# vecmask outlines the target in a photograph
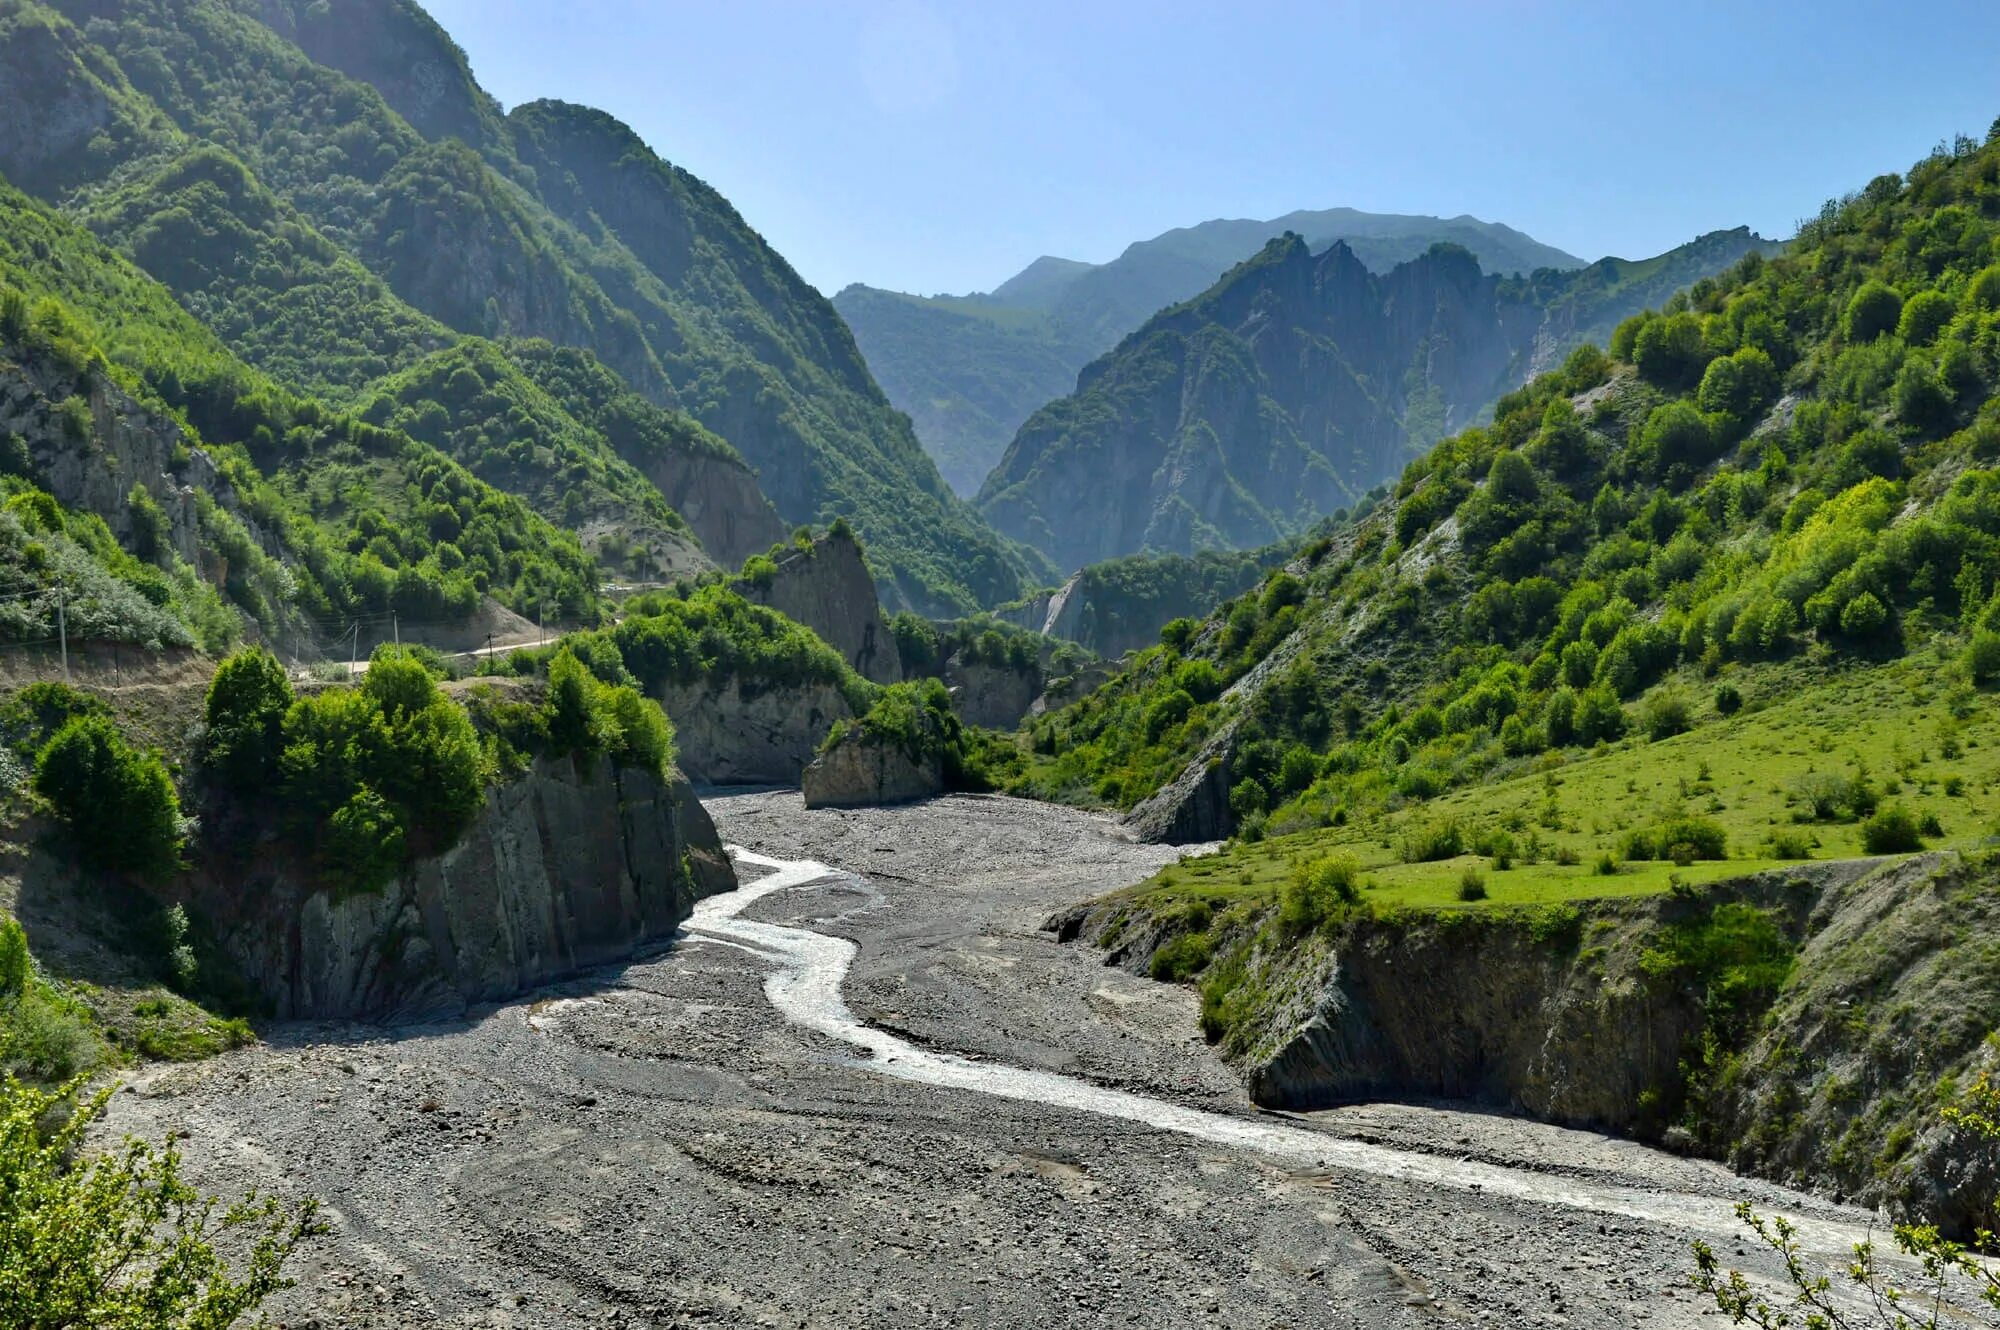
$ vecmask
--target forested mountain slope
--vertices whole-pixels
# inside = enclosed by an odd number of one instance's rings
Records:
[[[1489,276],[1465,249],[1443,244],[1377,275],[1343,242],[1317,255],[1296,233],[1275,240],[1199,297],[1160,314],[1081,374],[1075,394],[1045,406],[1023,426],[981,491],[979,505],[996,526],[1069,567],[1137,552],[1251,547],[1290,537],[1394,475],[1416,451],[1475,416],[1539,365],[1665,291],[1767,245],[1745,230],[1716,234],[1642,265],[1607,259],[1571,274],[1544,270],[1524,280]]]
[[[472,81],[459,50],[415,5],[389,0],[306,5],[154,0],[116,6],[73,0],[49,7],[13,0],[0,7],[0,88],[19,113],[0,137],[0,173],[82,218],[145,265],[249,360],[293,388],[345,402],[464,336],[540,338],[589,351],[655,406],[681,409],[737,447],[764,475],[780,512],[792,522],[846,515],[868,539],[884,581],[911,604],[959,608],[1016,594],[1034,561],[998,542],[945,486],[902,419],[877,390],[839,317],[711,189],[664,162],[608,115],[555,103],[531,103],[506,116]],[[653,520],[640,505],[624,516],[641,545]],[[614,469],[613,449],[596,439],[592,467]]]
[[[1194,837],[1419,818],[1426,801],[1464,785],[1573,760],[1599,744],[1642,761],[1651,744],[1691,725],[1729,728],[1762,698],[1795,690],[1798,670],[1829,679],[1902,657],[1967,704],[2000,667],[2000,402],[2000,139],[1962,140],[1824,210],[1779,259],[1750,252],[1726,272],[1618,325],[1608,354],[1588,347],[1499,402],[1493,425],[1462,431],[1407,467],[1389,499],[1201,623],[1186,621],[1097,695],[1031,726],[1036,789],[1094,793],[1127,807],[1161,793],[1154,829]],[[1830,779],[1846,762],[1836,753],[1817,764]],[[1273,253],[1303,273],[1312,260]]]
[[[1488,272],[1516,274],[1580,268],[1583,261],[1507,227],[1464,216],[1450,219],[1336,209],[1294,212],[1271,220],[1217,219],[1134,243],[1111,262],[1096,265],[1044,256],[988,294],[922,297],[852,284],[833,298],[892,402],[910,414],[927,449],[958,493],[973,496],[1021,424],[1037,407],[1071,391],[1078,371],[1155,313],[1198,294],[1276,235],[1297,231],[1316,252],[1344,239],[1369,268],[1381,273],[1443,241],[1472,251]]]
[[[573,536],[538,517],[522,500],[486,484],[426,443],[290,393],[239,360],[158,284],[72,222],[12,189],[0,187],[0,374],[7,382],[0,422],[9,504],[38,529],[54,529],[51,498],[71,514],[60,521],[112,574],[180,623],[179,631],[136,632],[116,623],[79,626],[80,635],[225,648],[251,628],[285,650],[310,656],[358,617],[398,615],[413,626],[466,619],[488,597],[522,614],[558,622],[591,622],[597,617],[596,572]],[[64,563],[29,558],[11,591],[28,594],[69,580]],[[40,639],[49,624],[33,615],[0,631],[0,642]],[[105,541],[88,535],[89,521],[105,523]]]

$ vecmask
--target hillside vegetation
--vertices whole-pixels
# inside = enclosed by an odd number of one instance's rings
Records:
[[[0,94],[23,113],[0,139],[0,173],[90,227],[160,281],[232,350],[283,388],[335,409],[356,409],[384,388],[393,395],[438,388],[419,367],[469,339],[538,339],[588,352],[640,400],[686,414],[745,452],[781,513],[792,522],[847,516],[868,536],[885,590],[913,607],[963,610],[1018,594],[1040,561],[996,538],[950,491],[869,374],[838,315],[711,188],[664,162],[611,116],[558,102],[533,102],[504,115],[472,80],[461,53],[417,8],[389,0],[247,7],[211,0],[102,7],[84,0],[44,5],[18,0],[0,12]],[[502,456],[543,413],[487,374],[488,392],[424,398],[459,418],[425,423],[478,473],[518,488],[540,513],[630,568],[686,563],[644,482],[684,498],[686,489],[605,437],[609,421],[552,429],[566,438],[549,456]],[[753,486],[734,500],[751,516],[762,503]],[[585,494],[571,507],[562,491],[574,482]],[[462,351],[491,370],[490,350]]]
[[[1204,783],[1222,809],[1207,832],[1308,832],[1337,841],[1346,825],[1415,810],[1462,787],[1563,771],[1593,751],[1607,751],[1637,785],[1649,753],[1686,729],[1735,735],[1797,670],[1833,677],[1903,659],[1915,685],[1964,707],[2000,670],[1994,589],[2000,568],[2000,426],[1990,388],[2000,377],[2000,142],[1961,141],[1825,210],[1779,260],[1756,255],[1617,329],[1608,354],[1589,348],[1500,402],[1493,425],[1455,435],[1408,468],[1389,499],[1201,623],[1178,623],[1124,675],[1080,704],[1034,722],[1026,739],[1038,756],[1031,788],[1136,805],[1181,776],[1180,793]],[[1991,819],[1978,804],[1949,821],[1961,835]],[[1850,798],[1833,816],[1851,819],[1873,811]],[[1684,796],[1653,793],[1665,818]],[[1921,732],[1903,736],[1910,758],[1927,746]]]
[[[1377,214],[1340,208],[1297,212],[1265,221],[1220,218],[1134,243],[1108,264],[1090,264],[1044,256],[987,294],[918,296],[853,284],[833,297],[890,401],[911,416],[918,436],[956,492],[973,497],[1021,425],[1037,408],[1072,391],[1079,371],[1158,311],[1195,296],[1274,236],[1296,230],[1317,250],[1343,240],[1374,270],[1381,273],[1443,241],[1465,246],[1488,272],[1523,274],[1582,267],[1582,261],[1508,228],[1469,217],[1445,218]]]
[[[1343,241],[1318,254],[1295,232],[1275,240],[1191,301],[1161,312],[1080,374],[1075,392],[1042,408],[1024,424],[980,491],[979,505],[996,526],[1069,567],[1135,552],[1243,548],[1299,537],[1320,517],[1350,505],[1439,438],[1482,415],[1496,399],[1592,336],[1603,340],[1618,319],[1767,245],[1746,230],[1715,234],[1643,265],[1608,259],[1579,270],[1503,279],[1485,272],[1467,249],[1442,243],[1384,273],[1373,273]]]

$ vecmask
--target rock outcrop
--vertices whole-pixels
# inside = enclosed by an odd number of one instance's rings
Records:
[[[698,898],[735,886],[712,824],[685,781],[613,766],[602,757],[580,770],[568,759],[539,761],[525,777],[493,790],[483,811],[457,846],[418,863],[379,892],[347,892],[306,884],[285,868],[258,871],[248,881],[199,883],[194,903],[218,925],[224,944],[282,1018],[406,1019],[461,1011],[470,1004],[500,999],[593,966],[616,962],[670,937]]]
[[[699,538],[705,552],[725,569],[740,566],[743,560],[786,538],[786,526],[759,487],[754,473],[744,464],[724,456],[684,453],[655,459],[640,467]]]
[[[675,726],[680,765],[690,779],[705,785],[742,784],[795,784],[835,722],[853,718],[853,709],[839,687],[824,683],[781,685],[758,680],[725,678],[668,686],[656,695]]]
[[[946,789],[942,754],[909,747],[896,741],[851,728],[806,768],[801,781],[805,807],[849,807],[903,803],[940,794]]]
[[[790,546],[775,556],[776,572],[764,578],[740,580],[735,587],[745,598],[767,606],[806,626],[835,648],[855,671],[874,683],[887,684],[902,680],[899,656],[858,541],[842,526],[812,540],[808,547]]]
[[[1043,670],[1038,663],[1018,664],[965,659],[961,652],[945,662],[944,680],[951,693],[953,709],[966,724],[1009,731],[1017,726],[1043,692]]]

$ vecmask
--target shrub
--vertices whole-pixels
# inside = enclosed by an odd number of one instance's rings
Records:
[[[1456,857],[1464,852],[1463,836],[1459,825],[1454,819],[1421,825],[1405,833],[1399,844],[1399,855],[1405,863],[1431,862]]]
[[[1626,726],[1625,713],[1615,694],[1608,688],[1600,685],[1586,690],[1578,698],[1574,723],[1575,738],[1578,743],[1588,745],[1601,741],[1615,740],[1624,733]]]
[[[1927,289],[1916,294],[1904,304],[1897,329],[1899,336],[1913,346],[1928,345],[1946,325],[1950,323],[1956,312],[1950,297],[1935,289]]]
[[[407,851],[407,839],[401,812],[395,806],[364,784],[330,818],[326,852],[330,864],[345,875],[348,885],[363,891],[379,890],[403,867]]]
[[[1688,703],[1680,693],[1669,690],[1657,694],[1646,703],[1642,713],[1643,724],[1649,737],[1657,741],[1682,733],[1690,727],[1691,715]]]
[[[1802,860],[1811,858],[1811,843],[1807,836],[1799,832],[1790,830],[1782,830],[1772,834],[1771,842],[1772,854],[1774,858],[1789,860]]]
[[[2000,631],[1984,628],[1974,631],[1966,653],[1966,665],[1971,676],[1975,682],[1985,684],[2000,678]]]
[[[79,857],[94,867],[163,878],[179,868],[182,839],[180,805],[163,762],[156,753],[133,750],[106,716],[88,715],[72,718],[50,739],[37,756],[34,787],[71,831]]]
[[[1889,611],[1872,592],[1863,591],[1847,602],[1843,608],[1839,620],[1841,632],[1848,637],[1864,640],[1879,638],[1890,623]]]
[[[1879,855],[1911,852],[1923,848],[1918,821],[1908,809],[1900,804],[1891,804],[1883,807],[1862,824],[1862,839],[1866,852]]]
[[[1620,848],[1624,858],[1650,860],[1671,859],[1684,866],[1698,859],[1718,860],[1727,858],[1726,831],[1712,819],[1691,815],[1682,815],[1666,819],[1649,828],[1634,830],[1624,837]]]
[[[1733,684],[1725,683],[1718,686],[1714,695],[1714,705],[1719,715],[1728,716],[1737,713],[1743,705],[1743,699],[1740,690]]]
[[[273,1293],[290,1286],[282,1268],[302,1243],[321,1231],[312,1201],[292,1208],[254,1194],[231,1206],[202,1195],[187,1181],[177,1152],[131,1140],[103,1154],[90,1151],[87,1143],[109,1099],[109,1090],[84,1099],[74,1084],[49,1093],[11,1080],[0,1082],[0,1172],[8,1199],[5,1247],[0,1249],[0,1323],[16,1326],[226,1326],[240,1322]]]
[[[276,777],[282,749],[284,717],[293,700],[293,690],[284,669],[272,654],[261,648],[250,648],[228,657],[219,665],[207,691],[202,755],[205,766],[227,787],[244,793],[267,791]]]
[[[778,570],[776,562],[767,554],[751,555],[745,562],[741,571],[741,580],[750,585],[761,590],[767,589],[772,585]]]
[[[9,1001],[17,998],[28,989],[33,973],[25,932],[17,920],[9,916],[0,916],[0,1001]]]
[[[1148,973],[1153,979],[1171,982],[1185,981],[1206,967],[1213,954],[1214,942],[1208,933],[1196,931],[1179,935],[1156,950],[1148,963]]]
[[[1607,851],[1600,854],[1593,864],[1593,874],[1600,876],[1613,876],[1619,872],[1620,866],[1616,857],[1611,852]]]
[[[1279,890],[1279,921],[1292,933],[1303,933],[1342,916],[1359,902],[1359,865],[1348,856],[1321,856],[1298,866]]]
[[[1877,280],[1870,280],[1861,285],[1850,300],[1845,313],[1845,330],[1849,340],[1858,343],[1868,342],[1896,330],[1903,311],[1903,299],[1894,289]]]
[[[1468,867],[1460,877],[1457,890],[1458,899],[1465,902],[1473,902],[1486,899],[1488,895],[1485,879],[1482,873],[1475,867]]]

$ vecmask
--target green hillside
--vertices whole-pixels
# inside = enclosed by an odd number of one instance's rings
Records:
[[[1319,254],[1296,232],[1274,241],[1195,299],[1165,310],[1080,374],[1075,392],[1042,408],[1023,425],[980,491],[979,507],[998,528],[1071,567],[1129,553],[1251,547],[1299,537],[1317,518],[1352,504],[1442,435],[1480,416],[1496,398],[1592,335],[1607,335],[1614,320],[1767,244],[1745,230],[1716,234],[1641,265],[1608,259],[1579,270],[1505,279],[1485,274],[1470,251],[1444,243],[1379,275],[1342,242]]]
[[[416,6],[391,0],[249,7],[213,0],[184,4],[147,0],[109,12],[85,0],[45,6],[16,0],[0,12],[0,91],[27,114],[0,141],[0,173],[89,223],[164,282],[241,356],[289,388],[339,404],[466,336],[535,338],[588,351],[654,406],[683,409],[744,452],[787,521],[848,519],[868,537],[882,583],[901,602],[958,610],[1010,597],[1046,569],[992,534],[949,489],[869,375],[839,317],[712,189],[661,160],[616,120],[585,108],[537,101],[506,115],[473,83],[460,51]],[[654,546],[655,519],[633,508],[610,535],[641,548]],[[592,468],[616,469],[600,446]]]
[[[1753,717],[1811,680],[1848,733],[1803,762],[1824,779],[1919,785],[1903,799],[1954,839],[1987,833],[1995,809],[1928,801],[1983,791],[1983,776],[1937,767],[1933,790],[1905,768],[1943,750],[1938,706],[1961,718],[2000,668],[2000,408],[2000,143],[1964,141],[1825,209],[1782,258],[1748,254],[1729,270],[1618,326],[1608,355],[1588,347],[1498,404],[1493,425],[1461,432],[1409,466],[1384,505],[1301,551],[1287,567],[1199,624],[1184,623],[1098,694],[1030,726],[1031,789],[1132,807],[1171,787],[1150,809],[1193,835],[1304,835],[1307,843],[1346,844],[1357,826],[1393,840],[1455,790],[1564,779],[1581,762],[1624,775],[1656,818],[1703,812],[1723,765],[1667,761],[1678,733],[1749,736]],[[1782,799],[1743,786],[1713,795],[1752,820],[1725,827],[1733,855],[1763,853],[1799,807],[1791,761],[1773,764]],[[1897,796],[1810,804],[1804,839],[1824,852],[1855,849],[1853,824]],[[1902,753],[1885,764],[1863,698],[1875,687],[1922,694],[1922,714],[1887,716]],[[1605,803],[1603,836],[1572,848],[1601,851],[1643,811]],[[1462,845],[1497,829],[1467,811]],[[1840,681],[1860,670],[1879,681],[1855,691]],[[1960,793],[1937,794],[1955,773]]]
[[[1096,265],[1044,256],[992,291],[965,296],[915,296],[854,284],[833,297],[890,400],[912,417],[917,434],[957,493],[974,496],[1020,426],[1039,407],[1072,391],[1079,371],[1158,311],[1198,294],[1276,235],[1295,230],[1317,251],[1344,240],[1371,270],[1382,273],[1442,242],[1464,246],[1490,272],[1510,274],[1581,268],[1583,261],[1502,225],[1462,217],[1451,219],[1371,213],[1341,208],[1295,212],[1268,221],[1217,219],[1134,243],[1113,261]]]

